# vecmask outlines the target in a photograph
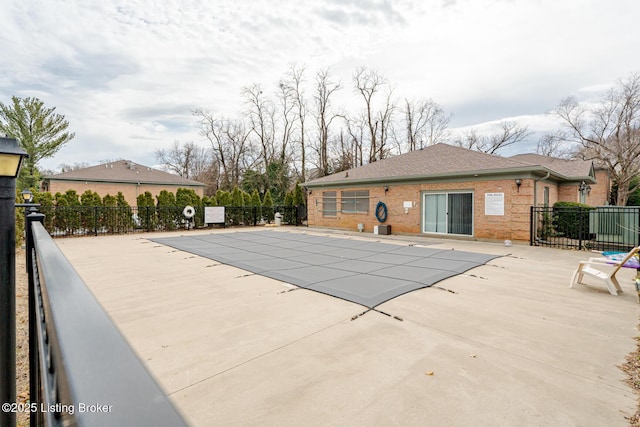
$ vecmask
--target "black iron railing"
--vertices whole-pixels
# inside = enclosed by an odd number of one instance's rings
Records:
[[[640,207],[627,207],[603,206],[601,207],[532,207],[530,213],[530,244],[539,246],[608,251],[606,250],[625,251],[640,245]]]
[[[202,228],[208,225],[204,223],[205,215],[205,206],[194,206],[195,215],[189,220],[183,214],[183,207],[115,207],[93,206],[44,206],[39,209],[45,215],[44,226],[53,237],[59,237],[110,234],[121,234],[139,232],[168,231],[190,228]],[[215,226],[255,226],[264,222],[273,222],[276,211],[282,214],[282,224],[291,225],[303,225],[306,218],[306,206],[280,206],[270,207],[230,206],[225,208],[225,222]]]
[[[27,215],[27,267],[29,275],[29,327],[30,403],[23,409],[31,413],[31,426],[98,426],[184,426],[186,423],[130,347],[79,276],[63,255],[43,226],[45,215],[37,213]]]

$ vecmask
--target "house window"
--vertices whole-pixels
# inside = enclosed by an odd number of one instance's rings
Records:
[[[473,193],[425,193],[423,196],[423,233],[437,233],[467,235],[473,235]]]
[[[342,212],[347,213],[369,213],[369,190],[359,190],[357,191],[341,191],[341,208]]]
[[[335,217],[337,213],[337,206],[336,191],[327,191],[322,193],[322,212],[323,216],[328,217]]]

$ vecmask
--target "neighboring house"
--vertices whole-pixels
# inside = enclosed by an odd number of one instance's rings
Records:
[[[42,182],[42,190],[54,194],[58,192],[64,193],[68,190],[74,190],[80,195],[87,190],[93,191],[103,197],[108,194],[115,196],[118,192],[122,192],[127,202],[132,206],[137,206],[137,196],[148,191],[154,196],[158,195],[163,189],[175,194],[177,188],[184,188],[193,189],[201,198],[204,193],[205,184],[155,169],[126,160],[122,160],[53,175],[45,176]]]
[[[391,225],[392,233],[413,234],[453,235],[494,240],[529,240],[530,206],[550,206],[559,201],[582,202],[593,206],[606,204],[609,192],[609,179],[601,170],[597,172],[590,161],[559,159],[535,155],[521,155],[510,158],[482,153],[446,144],[438,144],[419,150],[375,162],[370,164],[309,181],[302,185],[308,190],[308,225],[356,230],[361,223],[369,233],[380,223],[376,216],[377,204],[382,201],[388,210],[385,224]]]

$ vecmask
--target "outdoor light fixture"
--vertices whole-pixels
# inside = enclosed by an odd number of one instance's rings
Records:
[[[515,183],[517,187],[517,192],[519,192],[519,189],[522,184],[522,180],[520,179],[515,179]]]
[[[383,188],[385,192],[386,193],[389,189],[389,187],[388,186],[384,186]]]
[[[0,177],[8,177],[17,178],[23,158],[28,157],[27,153],[20,147],[16,139],[8,138],[0,138]]]
[[[24,203],[32,203],[33,199],[33,193],[28,189],[24,189],[23,191],[22,189],[21,195],[24,201]]]
[[[579,192],[584,195],[589,195],[591,190],[591,186],[583,181],[580,184],[579,188]]]
[[[16,402],[16,356],[15,299],[15,247],[16,243],[15,228],[15,211],[16,181],[22,161],[28,155],[19,145],[16,139],[0,137],[0,399],[3,403]],[[16,425],[16,413],[11,411],[1,411],[0,416],[0,425]]]

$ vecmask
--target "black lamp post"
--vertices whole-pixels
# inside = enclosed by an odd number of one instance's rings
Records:
[[[16,139],[0,137],[0,300],[0,403],[16,403],[16,339],[15,316],[15,248],[16,243],[15,230],[15,211],[16,181],[23,158],[28,154],[20,147]],[[9,411],[0,411],[0,425],[7,426],[16,425],[16,413]]]

